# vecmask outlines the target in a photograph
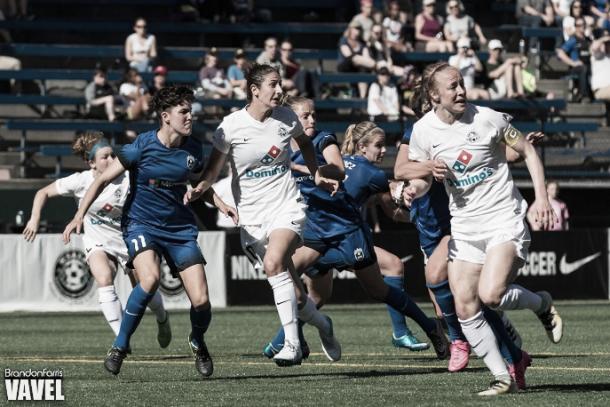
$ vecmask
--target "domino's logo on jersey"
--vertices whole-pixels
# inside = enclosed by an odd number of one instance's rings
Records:
[[[459,154],[457,159],[454,163],[452,167],[453,170],[462,174],[466,171],[468,165],[472,159],[473,155],[469,152],[465,150],[462,150]]]
[[[267,153],[260,161],[262,163],[268,165],[272,163],[279,156],[281,152],[280,148],[279,148],[274,145],[270,149]]]

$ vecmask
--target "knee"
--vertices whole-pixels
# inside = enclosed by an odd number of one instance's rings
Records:
[[[391,260],[387,262],[387,267],[384,271],[384,275],[389,276],[402,277],[404,274],[404,269],[403,265],[401,261],[397,256],[393,256]]]
[[[428,283],[434,285],[439,284],[447,279],[447,275],[446,266],[437,262],[435,263],[430,263],[426,266],[425,271],[426,279]]]
[[[263,261],[264,270],[268,276],[276,275],[280,273],[284,270],[283,264],[280,258],[273,256],[266,255]]]
[[[196,297],[191,300],[191,304],[196,311],[203,311],[209,309],[211,306],[208,296],[204,294],[203,294]]]
[[[502,298],[502,294],[499,290],[491,289],[481,289],[479,292],[479,297],[481,302],[485,305],[491,308],[496,308],[500,305]]]

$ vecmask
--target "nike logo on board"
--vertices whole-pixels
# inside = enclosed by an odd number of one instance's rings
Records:
[[[561,274],[566,275],[570,274],[574,272],[586,264],[592,261],[601,255],[601,251],[591,255],[575,261],[571,262],[567,262],[565,253],[561,258],[559,267]]]

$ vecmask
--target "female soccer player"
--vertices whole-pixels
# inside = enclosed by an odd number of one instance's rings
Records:
[[[423,78],[422,91],[432,109],[414,125],[409,151],[409,160],[416,161],[440,160],[445,169],[444,183],[450,199],[451,225],[451,238],[448,244],[448,275],[457,314],[464,335],[478,356],[483,358],[495,379],[488,388],[479,395],[495,395],[515,391],[516,387],[510,376],[499,350],[492,330],[483,315],[480,303],[500,310],[529,308],[550,323],[551,335],[558,341],[561,336],[561,321],[548,294],[537,294],[511,283],[525,260],[530,239],[528,230],[523,221],[527,205],[514,185],[506,161],[505,149],[501,142],[512,148],[524,158],[534,184],[536,199],[533,205],[542,224],[546,226],[554,216],[544,189],[544,175],[542,165],[532,145],[528,143],[520,132],[510,125],[510,116],[467,103],[463,80],[458,70],[445,63],[438,63],[432,67],[428,78]],[[428,177],[411,180],[410,193],[419,198],[430,187],[431,181]]]
[[[322,176],[326,169],[317,165],[311,141],[305,135],[297,117],[290,109],[280,106],[282,94],[280,75],[276,69],[268,65],[255,64],[247,73],[247,97],[249,104],[244,108],[225,117],[214,135],[214,147],[208,167],[202,180],[189,194],[188,199],[195,199],[215,181],[227,157],[230,161],[233,175],[233,192],[240,220],[242,245],[252,261],[262,264],[273,291],[276,307],[286,334],[285,344],[281,351],[273,357],[278,366],[301,364],[302,356],[297,326],[297,314],[300,319],[317,327],[319,331],[323,349],[329,359],[335,361],[340,359],[340,345],[333,336],[332,320],[318,312],[313,302],[295,291],[295,282],[299,293],[303,291],[300,281],[294,273],[291,257],[297,246],[301,244],[301,232],[305,217],[305,204],[291,175],[288,149],[291,138],[295,140],[303,152],[308,169],[315,175],[315,183],[334,194],[338,185],[338,181]],[[297,297],[301,298],[301,303],[298,307]]]
[[[173,86],[159,90],[153,98],[152,105],[160,121],[160,129],[140,134],[133,143],[123,146],[117,155],[118,159],[111,164],[104,173],[97,177],[87,192],[74,218],[64,231],[64,240],[69,242],[70,234],[75,230],[80,233],[84,215],[106,185],[129,169],[130,188],[121,222],[123,237],[128,249],[129,257],[139,281],[129,296],[119,334],[110,349],[104,363],[105,368],[115,375],[119,373],[131,336],[135,331],[147,305],[158,286],[160,275],[160,256],[164,257],[172,272],[179,274],[191,303],[190,315],[191,329],[189,344],[195,355],[195,367],[203,377],[213,374],[213,363],[203,338],[211,319],[211,312],[204,266],[205,261],[196,240],[198,233],[193,213],[185,203],[188,181],[199,176],[203,168],[201,143],[191,136],[192,126],[191,102],[195,99],[190,88]],[[211,190],[215,204],[224,213],[237,217],[233,209],[226,206]]]
[[[133,287],[137,283],[131,269],[126,267],[128,259],[127,250],[120,234],[120,220],[129,188],[129,178],[124,174],[112,180],[84,215],[84,232],[83,240],[88,264],[98,287],[98,299],[103,313],[114,334],[118,335],[122,319],[122,308],[113,281],[119,263],[129,277]],[[34,241],[38,230],[41,212],[48,198],[59,196],[72,196],[81,204],[85,193],[94,180],[99,177],[114,160],[114,154],[112,148],[100,132],[89,131],[79,136],[73,143],[73,151],[89,164],[90,169],[67,177],[61,178],[41,189],[35,195],[30,219],[27,223],[23,233],[24,238],[30,242]],[[171,330],[167,313],[164,307],[161,294],[157,292],[147,306],[156,314],[158,329],[158,342],[162,348],[166,348],[171,340]]]

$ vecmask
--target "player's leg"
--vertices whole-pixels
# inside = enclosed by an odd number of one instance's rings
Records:
[[[387,309],[390,316],[393,331],[392,336],[392,344],[397,347],[402,348],[406,348],[415,351],[427,349],[429,345],[418,340],[408,327],[405,317],[401,312],[388,305]],[[404,292],[404,266],[400,259],[395,255],[380,247],[375,246],[374,248],[377,259],[384,282],[388,285]]]
[[[92,274],[98,286],[98,300],[104,316],[116,336],[119,332],[123,312],[121,303],[119,299],[113,282],[116,269],[113,263],[103,250],[93,250],[89,255],[87,260]]]

